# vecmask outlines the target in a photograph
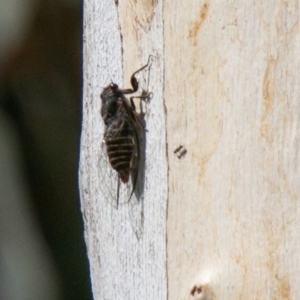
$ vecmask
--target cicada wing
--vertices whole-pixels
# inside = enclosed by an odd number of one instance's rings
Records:
[[[102,143],[101,146],[99,158],[98,168],[100,183],[100,188],[103,198],[113,206],[117,208],[119,204],[125,203],[129,200],[132,189],[132,183],[130,182],[123,184],[120,180],[118,173],[111,167],[106,151],[106,147],[105,143]]]
[[[145,159],[145,129],[141,125],[141,120],[136,120],[140,117],[135,112],[135,117],[132,121],[132,125],[134,129],[134,152],[131,163],[131,171],[132,191],[132,195],[130,201],[129,212],[130,222],[133,230],[137,237],[140,238],[142,234],[143,228],[143,208],[144,204],[143,199],[144,193],[145,165],[144,157]]]
[[[126,184],[122,183],[120,179],[119,181],[119,185],[118,192],[119,197],[118,198],[119,204],[123,204],[128,202],[131,198],[131,193],[133,188],[132,185],[131,178]]]
[[[144,151],[145,149],[145,139],[143,138],[145,135],[145,131],[141,130],[138,133],[139,135],[137,147],[139,148],[138,157],[135,157],[135,161],[134,161],[136,169],[133,168],[134,171],[132,175],[132,180],[134,184],[133,187],[133,193],[131,197],[129,209],[129,215],[132,228],[138,238],[140,238],[142,234],[143,228],[143,219],[144,197],[144,192],[145,170],[145,159],[144,161],[145,155]]]
[[[142,128],[142,124],[138,114],[137,113],[134,106],[132,106],[128,99],[124,97],[123,101],[123,105],[127,114],[129,118],[129,121],[133,130],[133,138],[132,143],[134,147],[133,150],[133,154],[131,160],[130,168],[131,170],[130,175],[132,187],[132,189],[130,197],[132,196],[135,191],[135,190],[139,175],[140,153],[140,133]]]

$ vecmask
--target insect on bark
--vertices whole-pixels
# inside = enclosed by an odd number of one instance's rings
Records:
[[[144,91],[138,96],[133,96],[127,99],[125,95],[137,92],[139,88],[139,84],[136,78],[136,74],[150,66],[152,61],[152,56],[149,56],[148,63],[132,74],[131,79],[131,84],[132,88],[125,89],[121,89],[116,83],[112,83],[105,87],[100,95],[102,101],[101,114],[105,125],[103,141],[104,148],[100,157],[100,168],[103,169],[111,167],[114,171],[104,175],[101,185],[104,185],[104,197],[116,207],[119,206],[120,190],[125,191],[125,202],[129,201],[135,190],[137,182],[139,170],[140,148],[140,131],[145,129],[138,113],[137,113],[133,99],[138,98],[143,100],[148,99],[151,93]],[[127,186],[124,188],[121,187],[120,181]],[[117,181],[116,185],[111,181]],[[110,166],[104,166],[110,163]]]

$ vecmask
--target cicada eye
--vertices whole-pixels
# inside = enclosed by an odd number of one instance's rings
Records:
[[[110,86],[112,90],[118,90],[118,85],[114,83],[111,83]]]

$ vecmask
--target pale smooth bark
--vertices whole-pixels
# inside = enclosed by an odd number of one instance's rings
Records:
[[[84,110],[81,148],[80,181],[82,208],[85,219],[85,233],[91,269],[94,299],[244,299],[300,299],[300,244],[299,240],[300,222],[299,122],[300,118],[299,83],[300,38],[299,29],[300,11],[298,1],[120,1],[119,5],[107,0],[85,0]],[[150,72],[150,89],[154,94],[146,109],[147,134],[146,167],[143,232],[138,240],[130,226],[126,204],[116,210],[103,199],[97,168],[97,159],[103,134],[103,124],[99,113],[101,88],[110,83],[109,76],[121,86],[127,87],[131,73],[145,63],[150,53],[156,57]],[[175,154],[180,144],[184,147]],[[123,68],[125,81],[121,81]]]

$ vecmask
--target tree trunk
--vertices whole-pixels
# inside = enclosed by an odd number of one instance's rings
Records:
[[[90,265],[94,299],[171,299],[300,299],[299,221],[300,176],[299,169],[300,113],[299,90],[299,6],[297,1],[234,2],[222,1],[136,1],[86,0],[84,10],[84,93],[80,167],[80,186],[82,210],[85,223],[85,235]],[[147,131],[142,142],[145,146],[142,162],[144,175],[142,196],[115,208],[108,200],[103,188],[107,167],[99,165],[104,128],[100,112],[101,102],[99,94],[112,81],[125,88],[130,87],[129,80],[132,73],[146,63],[149,55],[153,55],[153,64],[142,77],[147,79],[147,89],[154,94],[143,107]]]

